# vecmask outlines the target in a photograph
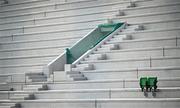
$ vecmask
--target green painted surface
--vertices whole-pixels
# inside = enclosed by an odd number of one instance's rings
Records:
[[[66,50],[67,60],[67,64],[71,64],[75,61],[90,49],[92,49],[94,47],[105,38],[115,31],[117,29],[123,25],[125,23],[116,23],[112,24],[104,24],[98,25],[98,26],[95,30],[90,33],[84,38],[81,40],[76,44],[70,48],[67,48]]]
[[[150,92],[153,87],[155,91],[157,87],[157,81],[158,83],[157,77],[142,77],[141,76],[140,81],[139,83],[142,90],[143,91],[145,87],[147,92],[148,90],[149,88],[150,90]]]

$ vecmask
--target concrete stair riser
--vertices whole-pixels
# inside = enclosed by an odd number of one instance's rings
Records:
[[[160,70],[143,70],[145,71],[141,70],[125,71],[115,71],[111,70],[103,72],[104,71],[100,72],[102,71],[99,72],[98,70],[94,72],[82,72],[86,77],[87,75],[89,80],[93,80],[100,79],[98,80],[109,79],[137,79],[135,78],[139,79],[140,77],[147,76],[154,76],[160,78],[169,78],[180,77],[179,75],[178,77],[179,72],[180,71],[175,69],[169,70],[164,69]]]
[[[129,23],[136,23],[140,22],[142,23],[150,21],[159,21],[163,19],[164,20],[170,20],[179,18],[180,15],[179,12],[175,12],[175,11],[173,12],[169,11],[171,12],[162,13],[158,13],[146,14],[138,15],[134,16],[136,15],[132,16],[123,16],[114,18],[116,22],[117,21],[125,21]]]
[[[25,2],[27,3],[23,2],[19,3],[20,2],[11,2],[10,0],[10,3],[12,4],[8,5],[2,7],[2,11],[0,12],[9,11],[15,11],[19,10],[23,8],[23,9],[27,7],[29,8],[30,7],[33,5],[34,6],[39,6],[39,4],[41,4],[42,2],[42,4],[46,3],[46,0],[40,0],[42,1],[37,0],[39,1],[35,1]]]
[[[2,7],[2,11],[1,12],[7,11],[11,11],[24,10],[27,8],[28,8],[28,10],[35,8],[42,7],[46,6],[45,7],[50,5],[54,5],[55,3],[60,5],[61,6],[67,6],[68,4],[66,2],[62,1],[53,1],[49,2],[48,0],[39,0],[37,1],[28,1],[24,2],[24,1],[20,3],[21,2],[11,2],[10,0],[10,3],[12,4],[8,5]],[[69,3],[72,5],[74,5],[78,2],[77,1],[73,3]],[[85,2],[80,2],[78,3],[85,4],[83,3],[87,4],[86,0]],[[87,2],[91,3],[90,1]]]
[[[37,54],[41,53],[43,57],[44,56],[48,56],[49,55],[55,57],[55,55],[59,55],[57,54],[62,53],[65,48],[64,47],[60,48],[62,47],[57,48],[53,48],[49,47],[51,48],[39,48],[41,49],[37,48],[33,48],[29,49],[30,48],[26,49],[18,49],[14,50],[14,49],[6,51],[7,50],[1,50],[0,52],[1,52],[0,56],[2,57],[6,57],[7,54],[7,56],[11,56],[15,57],[14,56],[16,57],[19,56],[17,57],[21,56],[19,57],[24,56],[26,55],[27,57],[34,56],[40,56]],[[52,53],[50,53],[51,51]],[[53,53],[53,55],[51,54]],[[46,53],[47,52],[49,53]]]
[[[72,31],[72,30],[68,32],[69,31],[65,31],[63,32],[62,30],[51,32],[45,32],[30,34],[18,34],[11,36],[7,36],[5,35],[0,37],[2,40],[5,39],[9,40],[11,42],[12,40],[17,41],[25,41],[36,40],[40,40],[44,39],[48,40],[53,39],[66,39],[79,38],[77,37],[81,38],[91,30],[92,29],[84,29],[80,31],[78,30]],[[59,35],[63,35],[66,37],[59,37]],[[50,38],[49,35],[52,35]],[[1,41],[4,42],[6,41]]]
[[[0,73],[3,74],[7,74],[7,72],[12,74],[15,73],[25,73],[29,71],[33,70],[37,71],[36,70],[40,71],[39,70],[43,71],[42,70],[42,69],[45,64],[41,65],[43,64],[39,65],[35,65],[23,66],[24,65],[18,66],[7,66],[1,67]],[[28,71],[23,71],[26,70]]]
[[[17,58],[13,59],[1,59],[0,64],[2,66],[14,65],[15,63],[16,65],[19,64],[17,65],[23,64],[21,65],[28,64],[43,63],[47,63],[54,59],[54,57],[47,57],[39,58],[41,57],[37,58],[38,57],[30,58],[22,58],[18,57],[20,58],[15,59]]]
[[[178,10],[180,7],[180,6],[179,2],[164,3],[162,1],[162,4],[149,5],[148,3],[148,5],[144,5],[144,8],[142,5],[142,9],[139,5],[138,7],[138,4],[141,5],[141,3],[146,3],[144,2],[138,2],[140,3],[136,3],[137,7],[138,8],[126,9],[123,10],[122,8],[121,11],[125,13],[125,15],[134,15],[147,13],[158,12],[165,12],[173,10]],[[148,7],[145,7],[146,6]]]
[[[166,56],[164,57],[173,56],[178,56],[180,53],[180,49],[178,48],[173,47],[171,48],[159,48],[155,49],[157,48],[153,49],[153,48],[146,49],[142,48],[144,49],[130,50],[123,50],[125,51],[121,50],[112,52],[108,51],[104,51],[104,52],[99,51],[93,52],[96,53],[92,55],[96,55],[100,53],[104,53],[106,54],[106,58],[107,60],[110,59],[130,59],[141,58],[145,57],[143,58],[150,57],[161,57]],[[87,59],[86,61],[88,61]]]
[[[179,61],[180,59],[176,58],[167,58],[167,59],[165,58],[153,59],[149,57],[150,58],[142,59],[122,60],[106,61],[106,60],[99,62],[99,61],[97,62],[93,61],[88,63],[92,63],[94,64],[94,68],[95,70],[102,69],[120,69],[135,68],[150,67],[159,67],[174,66],[178,66],[178,64],[180,61]],[[82,62],[83,64],[83,61]]]
[[[141,99],[119,99],[111,100],[113,99],[107,100],[109,99],[101,100],[96,100],[95,102],[95,99],[89,100],[69,100],[71,101],[67,100],[68,101],[60,100],[44,101],[42,100],[33,102],[31,101],[21,102],[22,107],[30,108],[34,108],[38,106],[40,108],[53,108],[51,107],[58,108],[60,106],[62,106],[62,108],[72,107],[73,108],[85,108],[83,107],[91,108],[96,106],[97,104],[97,108],[109,108],[113,106],[115,108],[119,108],[117,107],[122,106],[123,108],[127,107],[126,108],[138,107],[142,108],[142,106],[149,104],[153,104],[154,108],[158,108],[163,105],[163,108],[170,108],[168,107],[174,108],[178,108],[179,106],[179,100],[175,98],[176,99],[167,99],[169,100],[163,99],[155,99],[151,101],[149,100],[151,99],[145,99],[147,100]],[[147,108],[151,108],[149,105]]]
[[[40,47],[46,46],[46,47],[50,46],[48,47],[63,46],[61,47],[66,46],[67,46],[77,41],[78,40],[80,39],[73,39],[71,42],[69,39],[68,43],[66,40],[62,41],[59,40],[46,42],[46,41],[39,42],[35,43],[32,42],[28,43],[29,42],[25,43],[21,43],[17,44],[19,43],[9,44],[2,44],[1,49],[14,49],[17,48],[15,49],[20,48],[18,49],[25,48],[33,48],[37,46]],[[54,44],[52,43],[59,43],[60,41],[61,44],[52,45]]]
[[[46,11],[48,16],[48,14],[55,15],[57,13],[67,15],[73,15],[72,13],[70,14],[70,12],[79,13],[87,12],[88,11],[93,11],[91,12],[95,11],[93,10],[95,8],[96,12],[97,10],[101,10],[112,9],[108,7],[114,6],[112,7],[117,7],[120,3],[121,5],[121,7],[125,7],[129,5],[129,4],[126,0],[125,2],[119,1],[121,2],[113,1],[103,1],[104,5],[106,6],[104,6],[99,3],[103,3],[102,2],[93,0],[94,1],[89,1],[87,0],[87,2],[79,2],[79,4],[78,4],[80,8],[80,9],[76,7],[77,2],[75,3],[69,3],[69,5],[64,4],[63,6],[62,4],[60,5],[56,4],[56,7],[55,5],[51,3],[51,5],[46,5],[42,7],[42,6],[37,7],[37,6],[33,8],[29,8],[28,10],[24,9],[20,10],[20,9],[16,11],[12,11],[4,12],[0,14],[1,15],[5,17],[13,16],[24,15],[29,15],[25,12],[30,11],[29,14],[41,13],[45,11]],[[98,5],[96,4],[100,4],[101,5]],[[93,9],[92,8],[92,7],[95,7]],[[86,6],[88,5],[89,7]],[[62,10],[67,10],[65,11]],[[69,6],[71,7],[68,7]],[[60,8],[61,7],[63,8]]]
[[[81,83],[79,81],[78,85],[77,83],[60,83],[50,84],[46,84],[48,85],[48,89],[57,89],[61,90],[68,89],[80,89],[78,88],[85,89],[97,89],[114,88],[139,88],[139,82],[136,78],[136,80],[122,80],[116,81],[118,80],[110,81],[100,81],[95,82],[91,81],[93,82]],[[159,79],[158,82],[159,80],[158,85],[158,87],[178,87],[179,83],[179,80],[177,79],[171,79],[167,80],[165,79],[163,80]]]
[[[120,33],[123,35],[127,34],[125,35],[131,35],[132,37],[132,39],[137,39],[150,38],[165,37],[171,37],[172,35],[172,37],[180,35],[179,34],[179,33],[177,29],[170,29],[172,30],[168,29],[170,30],[166,29],[168,30],[164,29],[164,31],[162,28],[161,30],[157,30],[153,31],[154,30],[150,31],[151,30],[147,31],[149,30],[140,31],[136,32],[138,31],[130,33],[124,32],[126,33]]]
[[[128,49],[139,48],[158,47],[163,47],[167,46],[166,47],[170,46],[175,47],[175,46],[179,46],[179,38],[173,37],[175,38],[164,39],[166,38],[162,39],[155,39],[143,40],[135,41],[137,40],[132,41],[130,40],[121,42],[115,41],[117,42],[109,42],[105,45],[102,47],[107,47],[111,45],[109,44],[119,44],[120,49]]]
[[[147,92],[147,95],[143,95],[145,94],[139,89],[127,89],[123,90],[113,89],[108,89],[100,90],[102,89],[88,90],[79,90],[71,91],[67,90],[63,91],[57,91],[41,92],[37,92],[35,93],[36,99],[79,99],[77,98],[86,99],[98,99],[105,98],[109,99],[120,98],[153,98],[174,98],[179,98],[179,90],[175,88],[176,89],[165,89],[161,88],[156,92]]]
[[[1,103],[0,106],[0,108],[21,108],[21,105],[18,103]]]
[[[130,23],[134,23],[131,21],[142,22],[143,24],[143,21],[149,21],[151,18],[151,21],[155,21],[162,20],[162,18],[166,17],[164,18],[167,18],[163,20],[171,20],[173,18],[170,16],[174,16],[171,14],[175,14],[174,17],[175,18],[179,18],[179,15],[176,11],[175,13],[171,12],[167,14],[163,14],[165,15],[159,13],[156,15],[152,15],[146,16],[148,15],[144,15],[137,17],[132,17],[126,18],[128,17],[123,17],[117,18],[118,20],[123,21],[128,21]],[[10,35],[20,33],[33,33],[34,31],[35,30],[29,31],[25,31],[27,30],[22,28],[20,29],[15,30],[1,31],[3,37],[3,35]],[[85,16],[80,16],[77,18],[81,19],[92,20],[93,17],[94,19],[94,16],[92,15],[87,15]],[[73,18],[66,18],[66,20],[70,20],[73,21]],[[103,16],[108,17],[109,15],[109,13],[107,13]],[[114,14],[117,12],[113,12],[110,14]],[[49,30],[48,28],[49,31],[53,31],[51,30]],[[47,29],[45,30],[46,31],[48,30]],[[13,20],[12,18],[11,20]],[[101,18],[102,20],[102,17]],[[97,23],[96,24],[97,26]]]

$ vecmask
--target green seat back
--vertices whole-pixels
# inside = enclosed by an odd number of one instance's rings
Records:
[[[147,81],[148,81],[147,77],[141,77],[140,80],[140,86],[142,87],[146,87]]]
[[[148,85],[151,87],[155,87],[157,83],[157,77],[149,77],[148,80]]]

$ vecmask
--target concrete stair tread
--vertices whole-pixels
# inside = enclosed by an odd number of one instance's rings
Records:
[[[39,84],[40,85],[35,84],[37,85],[26,85],[26,87],[35,87],[39,88],[47,85],[43,85]]]
[[[153,4],[146,6],[139,6],[131,8],[125,8],[121,9],[121,11],[132,10],[140,9],[149,8],[153,8],[151,7],[155,8],[153,7],[159,7],[159,6],[163,7],[163,6],[176,5],[180,3],[180,2],[174,2],[176,3],[173,2],[171,3],[166,3],[162,4],[164,3],[160,4],[152,5]],[[135,3],[136,3],[136,2],[135,1]]]
[[[70,80],[65,81],[61,81],[53,82],[54,83],[50,82],[36,82],[28,83],[29,85],[40,84],[47,84],[45,85],[52,84],[71,84],[76,83],[74,84],[79,83],[93,83],[106,82],[110,82],[125,81],[138,81],[138,79],[104,79],[106,80],[99,79],[95,79],[97,80],[92,80],[78,81],[75,82]],[[180,77],[176,77],[172,78],[159,78],[159,80],[164,80],[162,81],[167,80],[169,81],[174,80],[180,80]]]
[[[180,28],[180,27],[174,27],[170,28],[168,28],[164,29],[166,28],[161,29],[163,28],[154,29],[144,30],[140,31],[128,32],[121,32],[120,35],[134,34],[139,33],[145,33],[154,32],[163,31],[164,32],[174,30],[179,30]]]
[[[170,56],[172,57],[168,56],[170,57],[146,57],[142,58],[128,59],[119,59],[105,60],[100,60],[86,61],[82,61],[79,63],[83,63],[81,64],[86,63],[95,63],[108,62],[112,62],[125,61],[137,61],[150,60],[150,59],[153,60],[157,60],[170,59],[179,59],[180,57],[178,56]]]
[[[84,77],[84,75],[82,74],[69,74],[70,77]]]
[[[12,100],[25,100],[25,97],[21,96],[20,98],[20,96],[16,97],[18,96],[13,96],[9,98]]]
[[[180,37],[173,36],[175,37],[162,38],[164,37],[160,38],[151,38],[147,39],[149,38],[145,39],[140,39],[128,40],[124,40],[120,42],[122,43],[130,43],[137,42],[150,41],[164,40],[175,39],[179,39]],[[109,46],[107,45],[111,44],[119,43],[119,41],[114,41],[116,42],[112,41],[112,43],[111,41],[107,42],[106,42],[105,46],[104,44],[103,47]]]
[[[125,52],[129,52],[138,51],[142,51],[155,50],[162,50],[163,48],[166,49],[180,49],[180,47],[178,46],[166,46],[162,47],[154,47],[140,48],[127,49],[115,50],[107,51],[109,50],[105,51],[106,50],[101,51],[94,51],[93,54],[106,53],[119,53],[123,52],[121,53]]]
[[[118,69],[114,70],[116,69],[102,70],[94,70],[80,71],[83,72],[113,72],[111,71],[115,72],[128,71],[137,71],[137,70],[138,69],[138,71],[146,70],[148,71],[149,70],[158,70],[156,71],[161,70],[167,70],[176,69],[180,69],[180,66],[171,66],[167,67],[154,67],[148,68],[150,67],[145,68],[147,67],[139,68],[133,68],[122,69]]]
[[[180,98],[123,98],[109,99],[103,98],[105,99],[45,99],[29,100],[17,100],[19,101],[13,100],[15,101],[1,100],[0,102],[8,102],[6,103],[11,102],[24,102],[29,103],[34,102],[32,103],[46,102],[44,103],[49,102],[84,102],[88,101],[87,102],[89,101],[94,102],[95,100],[105,102],[111,101],[109,102],[113,101],[111,102],[116,101],[137,101],[141,102],[139,101],[147,102],[145,101],[157,102],[172,101],[180,101]]]
[[[73,80],[76,81],[87,80],[87,77],[75,76],[77,77],[73,77]]]
[[[79,71],[73,71],[69,72],[65,72],[68,74],[81,74],[81,72]]]
[[[27,82],[46,82],[48,80],[45,78],[32,78],[34,79],[29,79],[25,81]]]
[[[134,91],[141,92],[141,89],[139,88],[108,88],[104,89],[69,89],[71,90],[67,89],[60,90],[56,89],[54,90],[40,91],[20,91],[12,92],[14,91],[10,92],[13,94],[14,93],[60,93],[63,92],[61,93],[66,92],[89,92],[100,91],[98,92],[103,91],[111,91],[109,90],[114,91],[123,91],[121,92],[130,91]],[[176,90],[180,91],[180,87],[159,87],[158,90],[163,91],[173,91],[171,90],[176,91]]]
[[[36,72],[32,73],[33,72],[29,73],[26,73],[27,76],[36,75],[44,75],[44,73],[42,72],[38,72],[34,73]]]
[[[29,91],[30,90],[34,90],[32,91],[37,90],[47,90],[47,88],[48,88],[46,84],[41,84],[43,85],[28,85],[24,86],[23,90],[28,90]],[[39,81],[39,83],[40,83],[40,82]]]
[[[48,78],[45,76],[39,75],[35,75],[33,76],[26,76],[30,79],[39,79]]]
[[[19,105],[16,101],[16,103],[10,103],[12,102],[8,103],[0,103],[0,108],[20,108],[20,103]]]
[[[162,14],[175,13],[179,12],[180,11],[174,10],[173,11],[159,12],[150,13],[138,14],[134,15],[120,16],[115,16],[117,17],[113,19],[115,19],[119,18],[120,19],[129,18],[142,16],[146,16],[157,15]]]
[[[11,106],[0,106],[0,108],[15,108],[17,107]]]

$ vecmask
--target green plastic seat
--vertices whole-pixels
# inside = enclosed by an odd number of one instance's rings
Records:
[[[140,80],[140,85],[142,92],[146,86],[147,87],[148,78],[146,77],[141,77]]]
[[[140,80],[139,85],[140,83],[141,90],[144,91],[145,87],[147,92],[150,88],[150,92],[153,88],[155,92],[157,88],[157,81],[158,83],[157,77],[141,77]]]
[[[155,91],[157,88],[157,84],[158,80],[157,82],[157,77],[149,77],[148,80],[148,85],[150,89],[150,91],[151,91],[153,87]]]

